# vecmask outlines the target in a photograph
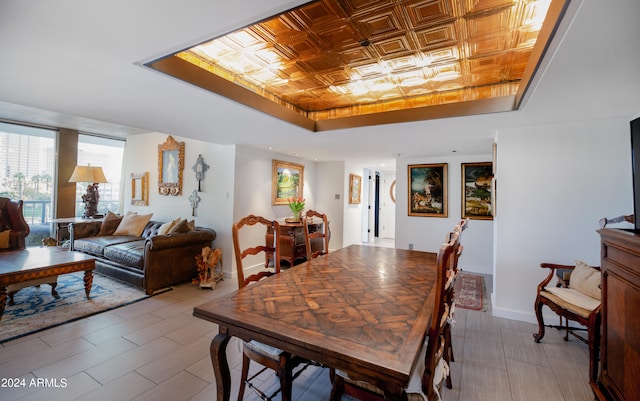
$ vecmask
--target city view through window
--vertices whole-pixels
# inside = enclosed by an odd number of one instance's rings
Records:
[[[27,246],[41,246],[42,238],[51,236],[49,221],[53,218],[52,202],[55,196],[56,130],[24,126],[0,122],[0,196],[15,200],[23,200],[23,214],[31,230],[26,239]],[[100,183],[100,203],[98,208],[100,213],[105,213],[109,210],[116,212],[119,210],[122,161],[124,150],[124,141],[101,138],[80,134],[79,138],[78,151],[78,165],[101,166],[109,183]],[[78,183],[76,189],[76,216],[81,216],[85,208],[81,198],[86,191],[86,184]]]

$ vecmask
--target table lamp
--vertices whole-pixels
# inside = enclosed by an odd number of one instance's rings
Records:
[[[76,166],[68,182],[81,183],[88,183],[87,188],[87,193],[81,196],[85,205],[85,209],[82,218],[89,218],[96,215],[99,201],[99,183],[108,183],[101,167],[94,167],[89,165],[87,166]]]

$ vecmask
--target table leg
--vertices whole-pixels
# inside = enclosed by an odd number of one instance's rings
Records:
[[[6,304],[7,292],[7,287],[5,286],[0,286],[0,320],[2,319],[2,315],[4,311]]]
[[[90,293],[92,286],[93,277],[92,270],[86,270],[84,274],[85,291],[87,299],[91,298],[90,297]]]
[[[226,354],[226,348],[231,337],[223,333],[219,333],[212,341],[210,347],[210,353],[216,380],[217,396],[217,401],[229,401],[230,397],[230,389],[231,383],[230,372]]]

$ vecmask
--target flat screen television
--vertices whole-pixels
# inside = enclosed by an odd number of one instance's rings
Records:
[[[640,232],[640,117],[630,121],[632,153],[632,167],[633,185],[635,228],[636,232]]]

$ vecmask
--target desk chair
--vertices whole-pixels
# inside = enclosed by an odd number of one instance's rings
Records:
[[[280,244],[280,227],[278,221],[270,221],[261,216],[249,215],[236,222],[233,226],[232,233],[238,278],[239,290],[252,283],[280,272],[280,247],[275,245]],[[241,379],[238,400],[243,400],[245,387],[248,386],[258,394],[263,400],[271,400],[278,392],[282,392],[282,401],[291,401],[292,382],[294,378],[293,369],[305,360],[278,349],[256,341],[252,341],[243,343],[243,357]],[[274,239],[273,246],[268,246],[263,243],[265,235],[257,236],[261,244],[257,246],[242,249],[240,243],[240,232],[244,227],[259,225],[265,226],[265,233],[269,227],[273,230]],[[249,255],[257,255],[263,252],[274,254],[274,271],[267,270],[245,277],[243,262],[244,258]],[[267,368],[275,370],[280,382],[280,388],[269,397],[250,382]],[[250,378],[247,378],[251,359],[265,367]]]
[[[326,215],[313,210],[308,210],[303,217],[303,223],[305,238],[305,243],[307,258],[308,261],[319,256],[324,255],[329,253],[329,245],[330,233],[328,220]],[[311,228],[309,225],[313,221],[313,217],[318,218],[322,221],[322,227],[314,232],[310,232]],[[322,240],[322,248],[314,251],[313,252],[312,243],[317,242],[313,240],[321,238]]]
[[[449,367],[444,358],[445,350],[445,329],[449,312],[449,307],[445,301],[446,297],[447,273],[449,269],[449,264],[455,248],[459,233],[455,233],[450,242],[443,244],[439,250],[436,264],[437,278],[431,293],[431,300],[434,304],[434,308],[427,331],[425,341],[408,386],[404,391],[407,401],[439,401],[442,385],[449,373]],[[381,401],[386,399],[384,392],[373,384],[349,378],[346,373],[336,370],[333,376],[333,384],[330,397],[330,401],[339,401],[344,393],[363,401],[373,400]]]

